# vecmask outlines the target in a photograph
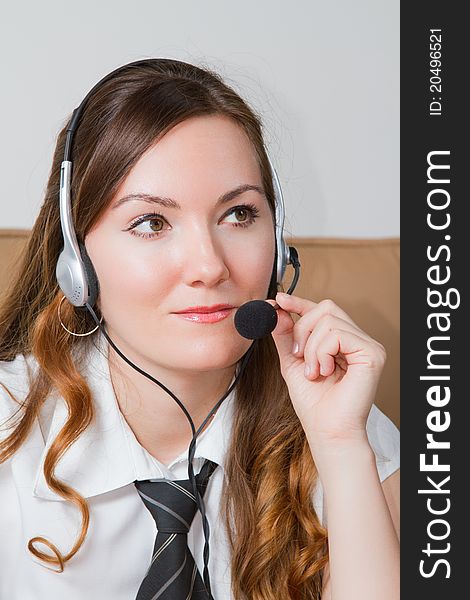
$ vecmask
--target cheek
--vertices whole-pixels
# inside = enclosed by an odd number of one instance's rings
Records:
[[[131,306],[137,302],[142,305],[148,302],[155,306],[157,301],[162,297],[170,284],[170,280],[174,273],[157,258],[142,257],[134,252],[129,252],[126,247],[108,244],[101,241],[97,246],[91,238],[87,245],[98,279],[100,287],[100,304],[102,309],[106,307],[114,311],[120,306],[127,307]]]
[[[138,297],[141,301],[153,297],[166,288],[165,282],[168,271],[163,269],[157,264],[147,264],[128,257],[120,261],[113,257],[109,262],[97,275],[101,284],[102,294],[108,296],[112,294],[115,299],[119,301],[119,297],[124,298]]]
[[[237,274],[237,281],[244,281],[252,289],[257,291],[257,296],[260,297],[266,292],[270,281],[273,269],[275,253],[275,245],[274,234],[270,237],[269,233],[264,232],[264,234],[259,236],[255,244],[251,244],[239,249],[235,256],[231,259],[231,270],[232,274]]]

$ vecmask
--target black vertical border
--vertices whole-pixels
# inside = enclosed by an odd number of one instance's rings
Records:
[[[470,400],[470,354],[468,340],[470,336],[469,295],[470,231],[466,215],[470,213],[470,196],[465,184],[470,167],[467,139],[470,135],[466,95],[470,53],[468,49],[470,38],[461,2],[401,2],[400,103],[401,125],[401,341],[401,564],[401,599],[442,600],[470,595],[467,579],[470,569],[467,565],[467,537],[470,532],[467,485],[470,481],[468,470],[470,431],[467,406]],[[447,405],[440,407],[442,422],[447,410],[451,422],[447,430],[433,434],[436,440],[450,442],[450,449],[426,450],[429,412],[437,409],[427,401],[427,389],[433,385],[449,386],[451,396]],[[441,93],[431,92],[430,87],[430,29],[442,29]],[[446,150],[451,153],[434,161],[450,165],[450,183],[438,185],[427,182],[428,152]],[[450,341],[435,342],[434,348],[450,350],[450,354],[440,356],[435,363],[451,365],[449,370],[430,371],[427,367],[428,341],[432,336],[450,336]],[[428,306],[428,288],[442,291],[443,298],[450,287],[458,291],[461,304],[456,308]],[[447,210],[435,211],[428,207],[428,193],[433,187],[447,190],[451,200]],[[420,467],[420,453],[427,453],[427,463],[432,462],[432,453],[438,453],[439,463],[450,465],[450,472],[424,472]],[[439,331],[434,319],[428,328],[427,319],[432,312],[448,313],[451,325],[448,331]],[[451,219],[448,229],[441,231],[431,229],[426,222],[429,211],[443,221],[447,211]],[[428,278],[428,268],[439,263],[442,278],[447,275],[446,266],[450,268],[450,280],[444,284],[432,284]],[[451,479],[440,489],[449,489],[449,494],[420,494],[417,490],[434,488],[427,480],[428,475],[438,484],[449,475]],[[442,105],[441,116],[430,115],[429,106],[431,99],[440,97]],[[420,375],[449,375],[450,381],[435,382],[420,380]],[[428,536],[428,528],[437,537],[445,535],[448,530],[444,523],[429,524],[440,517],[449,523],[449,534],[441,540],[434,540]],[[448,512],[441,515],[432,515],[427,507],[428,497],[434,510],[444,510],[450,504]],[[443,248],[435,262],[428,259],[427,250],[435,257],[440,246],[449,247],[450,255]],[[420,575],[420,561],[424,561],[422,568],[430,577]],[[452,292],[450,303],[456,303],[457,294]],[[433,198],[444,200],[445,195],[437,193]],[[432,553],[424,553],[429,542]]]

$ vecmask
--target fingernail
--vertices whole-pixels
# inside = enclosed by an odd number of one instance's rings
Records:
[[[307,364],[306,364],[305,368],[304,373],[306,377],[310,376],[312,372],[312,368],[311,365]]]
[[[288,295],[290,294],[288,294],[281,292],[277,292],[277,296],[278,295],[285,298],[290,296]]]
[[[299,344],[296,342],[294,342],[293,346],[292,353],[295,354],[299,351]]]

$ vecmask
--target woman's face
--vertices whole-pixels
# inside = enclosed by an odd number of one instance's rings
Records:
[[[175,126],[145,153],[135,165],[95,226],[86,237],[86,246],[100,284],[99,307],[104,317],[111,339],[143,360],[168,368],[204,371],[227,367],[236,363],[251,345],[251,341],[241,338],[234,326],[234,316],[237,307],[250,300],[266,298],[274,262],[275,242],[273,219],[263,190],[261,175],[250,140],[238,124],[227,117],[213,115],[193,117]],[[211,306],[225,303],[234,307],[221,321],[203,322],[174,313],[196,306]]]

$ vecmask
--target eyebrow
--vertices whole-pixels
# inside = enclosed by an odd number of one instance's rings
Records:
[[[144,193],[136,193],[126,195],[116,201],[112,208],[115,209],[117,208],[126,202],[134,200],[138,200],[153,204],[157,204],[167,208],[172,208],[181,210],[181,206],[173,199],[166,197],[162,197]],[[216,202],[216,206],[230,202],[232,200],[239,195],[247,191],[256,191],[265,197],[265,192],[260,186],[248,184],[243,184],[221,195]]]

